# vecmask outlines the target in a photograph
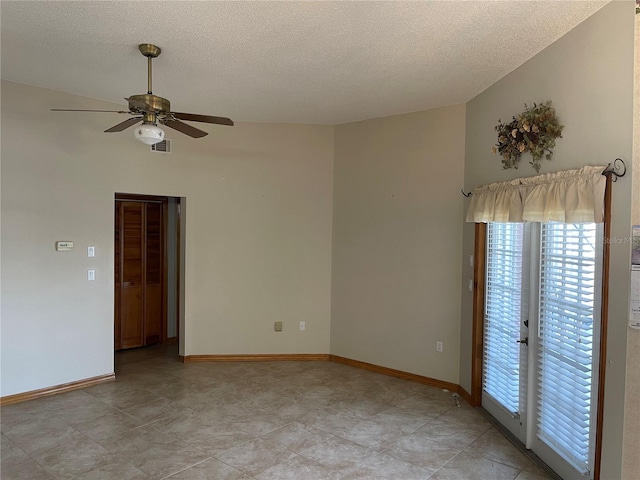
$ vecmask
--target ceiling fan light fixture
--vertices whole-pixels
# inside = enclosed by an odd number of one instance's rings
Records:
[[[161,128],[154,124],[142,124],[134,129],[134,137],[140,141],[148,145],[152,145],[160,142],[164,140],[164,132]]]

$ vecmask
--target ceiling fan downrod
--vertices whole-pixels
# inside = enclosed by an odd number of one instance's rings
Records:
[[[147,57],[148,61],[148,89],[147,94],[152,95],[152,59],[160,55],[162,49],[152,44],[140,44],[139,49],[142,54]]]

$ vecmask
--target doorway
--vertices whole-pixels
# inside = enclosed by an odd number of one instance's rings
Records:
[[[161,344],[178,343],[181,306],[180,297],[181,248],[180,231],[181,197],[174,197],[116,193],[115,197],[114,250],[114,345],[116,351]]]
[[[485,284],[482,406],[529,449],[566,480],[582,480],[594,478],[596,452],[595,443],[597,407],[601,297],[603,224],[589,223],[572,224],[560,223],[489,223],[486,227]]]

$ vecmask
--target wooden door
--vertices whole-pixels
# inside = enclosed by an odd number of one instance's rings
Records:
[[[115,350],[139,347],[162,342],[162,334],[164,310],[164,223],[163,218],[164,204],[145,201],[125,200],[116,202],[115,221]]]

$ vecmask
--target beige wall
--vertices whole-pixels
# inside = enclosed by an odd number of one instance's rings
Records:
[[[625,414],[623,464],[623,478],[630,480],[639,477],[640,467],[640,331],[629,329],[627,343]],[[634,86],[633,153],[633,177],[632,216],[631,225],[640,225],[640,15],[636,15],[635,20]]]
[[[23,85],[2,82],[2,392],[4,396],[113,372],[113,217],[115,192],[153,194],[186,197],[186,223],[185,334],[182,351],[187,354],[262,353],[329,353],[333,127],[265,124],[241,124],[233,128],[205,126],[211,135],[196,141],[171,130],[166,133],[173,141],[173,155],[152,154],[146,146],[134,140],[131,131],[115,134],[102,133],[104,129],[122,120],[121,115],[49,112],[49,108],[114,108],[111,104]],[[56,253],[54,247],[55,240],[74,240],[77,249],[70,253]],[[86,246],[96,245],[96,259],[86,258]],[[96,268],[96,282],[86,281],[86,269]],[[283,333],[273,332],[274,321],[284,321]],[[306,320],[306,331],[300,333],[297,324]]]
[[[465,105],[459,105],[434,110],[336,126],[335,142],[333,248],[331,350],[333,354],[451,382],[458,383],[460,303],[460,266],[462,199],[460,192],[463,170]],[[444,352],[436,353],[436,340],[444,341]]]
[[[521,111],[524,103],[552,100],[561,123],[565,125],[562,138],[558,140],[552,162],[544,162],[541,173],[580,167],[584,165],[605,165],[617,157],[623,158],[631,169],[633,70],[633,42],[634,2],[612,2],[549,47],[495,84],[467,104],[466,139],[465,188],[470,189],[477,185],[536,174],[525,159],[519,170],[502,170],[499,157],[489,152],[497,137],[493,129],[499,118],[504,120]],[[611,283],[609,317],[607,370],[602,479],[621,479],[621,464],[628,312],[630,246],[628,242],[611,244]],[[612,236],[620,239],[629,237],[631,198],[631,174],[613,186]],[[466,389],[470,388],[471,314],[471,296],[465,293],[462,308],[461,384]],[[463,259],[473,252],[473,225],[466,225],[464,235]],[[463,285],[472,273],[463,270]]]

